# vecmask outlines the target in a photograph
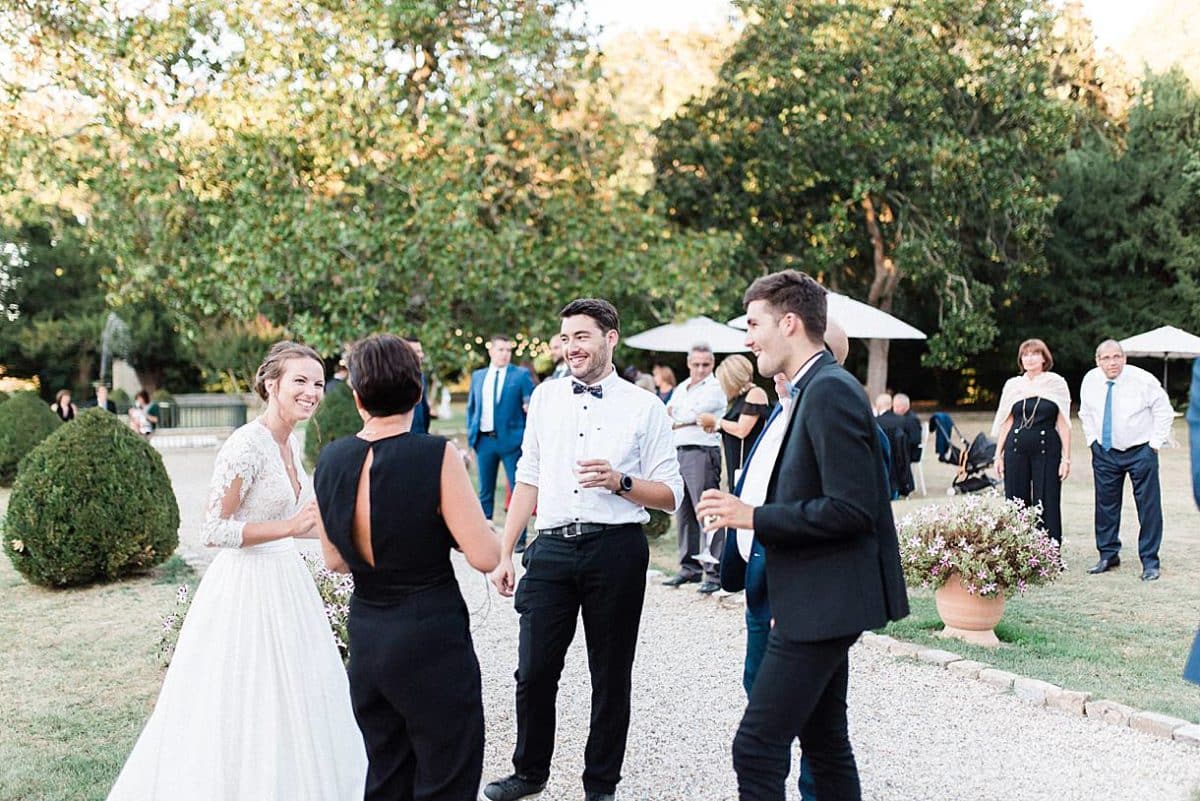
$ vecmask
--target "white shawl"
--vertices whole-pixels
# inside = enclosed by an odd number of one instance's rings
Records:
[[[993,437],[997,437],[1004,421],[1011,415],[1014,404],[1027,398],[1042,397],[1055,403],[1070,427],[1070,418],[1071,398],[1069,388],[1064,378],[1054,372],[1046,372],[1033,379],[1024,374],[1009,379],[1004,386],[991,431]]]

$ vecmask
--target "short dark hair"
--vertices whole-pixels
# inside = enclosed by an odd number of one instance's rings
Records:
[[[779,314],[794,313],[800,318],[808,338],[811,342],[823,345],[827,319],[827,291],[807,273],[789,269],[762,276],[754,281],[746,291],[743,298],[743,305],[748,307],[751,302],[758,300],[766,301]]]
[[[150,394],[146,390],[142,389],[137,392],[134,399],[140,399],[149,404],[151,400]]]
[[[401,338],[392,334],[379,334],[367,337],[353,344],[347,357],[350,385],[357,395],[363,408],[373,416],[387,416],[406,413],[414,408],[421,398],[421,367],[414,350]]]
[[[610,331],[620,331],[619,315],[613,304],[602,298],[580,298],[570,302],[563,307],[559,314],[560,318],[564,318],[581,315],[589,316],[596,322],[602,333],[606,334]]]
[[[504,334],[496,333],[491,336],[488,341],[491,343],[498,341],[509,342],[513,342],[512,338]]]

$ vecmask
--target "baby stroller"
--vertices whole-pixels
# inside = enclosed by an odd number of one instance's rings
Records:
[[[985,472],[994,464],[997,444],[984,432],[979,433],[971,441],[957,428],[949,414],[940,412],[932,415],[929,426],[936,436],[935,444],[939,462],[958,465],[958,473],[949,490],[949,495],[970,493],[992,488],[1000,482]]]

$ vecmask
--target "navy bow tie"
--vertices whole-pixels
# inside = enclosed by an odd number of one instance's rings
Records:
[[[573,390],[574,394],[590,393],[594,397],[598,399],[603,398],[603,389],[601,385],[594,385],[590,386],[577,382],[573,382]]]

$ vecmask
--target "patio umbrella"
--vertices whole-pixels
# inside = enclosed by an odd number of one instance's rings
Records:
[[[662,325],[624,339],[624,343],[634,348],[653,351],[688,353],[696,343],[707,343],[715,353],[726,353],[743,352],[750,350],[744,345],[745,332],[700,315],[684,322]]]
[[[828,292],[828,316],[838,322],[850,338],[867,339],[911,339],[922,340],[927,338],[923,332],[894,316],[870,305],[837,293]],[[730,326],[742,329],[747,328],[746,315],[742,315],[729,321]]]
[[[1168,360],[1200,357],[1200,337],[1175,327],[1166,325],[1147,332],[1120,340],[1120,344],[1127,356],[1162,358],[1164,363],[1163,387],[1167,382],[1167,370]]]

